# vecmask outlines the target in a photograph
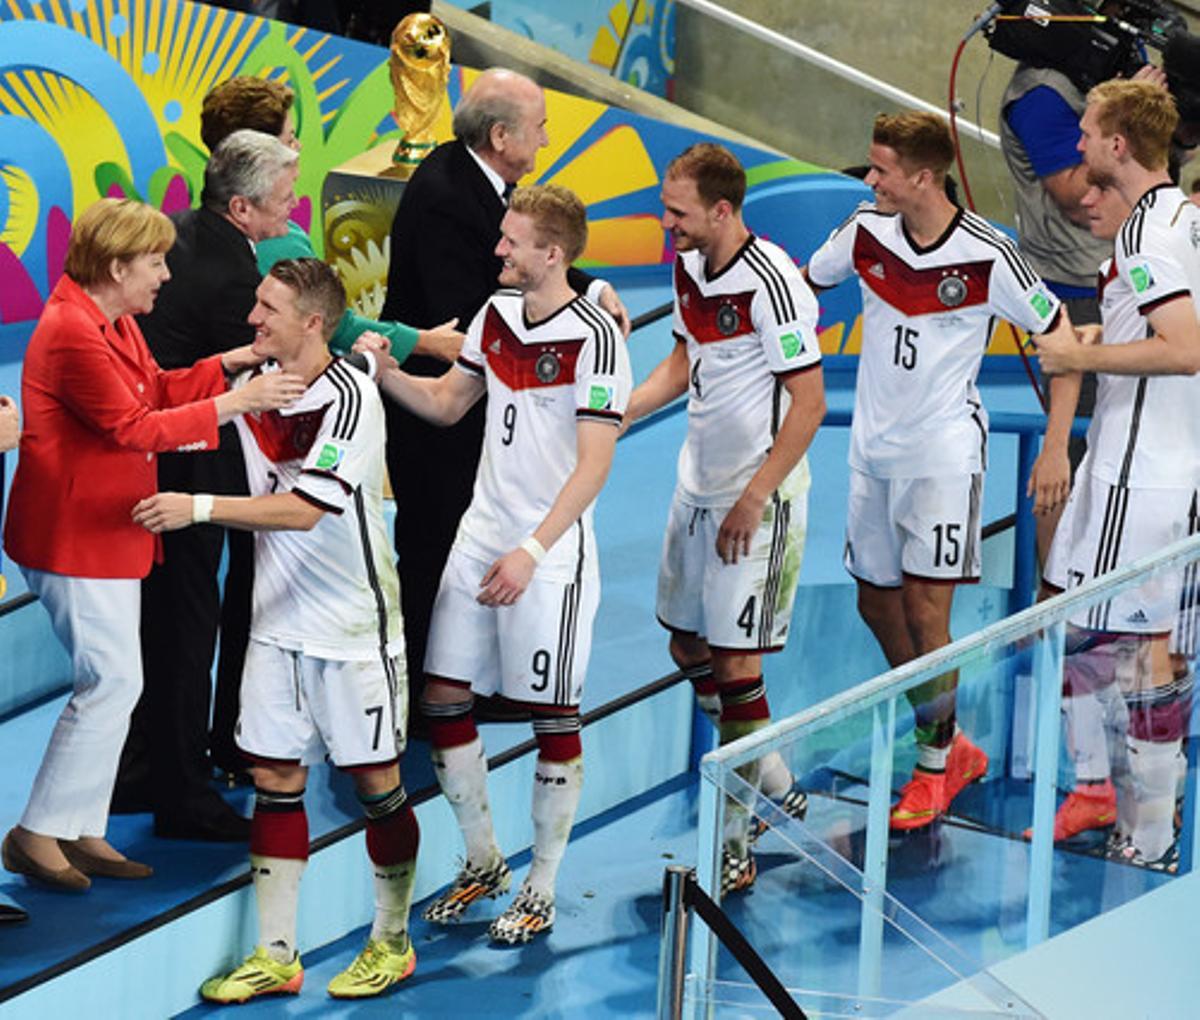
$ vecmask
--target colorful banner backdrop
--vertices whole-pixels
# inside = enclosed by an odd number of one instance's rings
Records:
[[[368,149],[397,138],[385,49],[205,5],[174,0],[0,0],[0,279],[0,348],[1,361],[17,355],[61,271],[72,218],[102,195],[137,196],[169,213],[198,202],[207,154],[199,138],[200,102],[212,86],[236,74],[253,74],[283,80],[295,91],[298,134],[303,146],[295,220],[309,232],[318,253],[324,250],[319,196],[326,174]],[[540,152],[531,180],[563,184],[577,191],[589,208],[590,242],[583,261],[592,267],[656,265],[673,258],[659,221],[661,177],[670,159],[704,135],[553,90],[547,94],[550,146]],[[747,221],[756,232],[779,243],[800,263],[868,192],[860,182],[750,146],[731,145],[748,170]],[[860,338],[858,288],[846,285],[822,295],[823,347],[827,353],[857,353]],[[605,9],[625,54],[640,52],[621,31],[664,24],[670,4],[631,0]],[[327,255],[356,288],[384,282],[388,252],[384,250],[340,251]],[[456,67],[448,84],[452,107],[475,72]],[[439,140],[451,137],[449,105],[435,128]]]
[[[295,90],[298,131],[303,147],[296,218],[322,250],[318,203],[322,182],[329,171],[371,147],[397,136],[384,49],[221,9],[175,0],[8,0],[0,5],[0,192],[0,324],[34,321],[61,270],[72,218],[103,195],[129,195],[171,212],[198,201],[207,154],[199,138],[199,109],[210,87],[238,73],[280,78]],[[668,160],[699,137],[687,131],[577,97],[552,92],[547,95],[551,146],[541,152],[532,178],[575,188],[589,206],[592,237],[584,259],[593,266],[654,264],[672,257],[658,219],[660,178]],[[783,244],[800,260],[863,194],[860,186],[823,170],[750,147],[734,146],[754,182],[748,209],[754,228]],[[649,25],[667,9],[639,2],[612,22],[614,27]],[[381,273],[387,252],[362,254],[341,266],[345,272]],[[856,297],[832,298],[834,321],[857,315]],[[449,85],[451,106],[471,80],[472,72],[456,68]],[[436,130],[440,139],[451,137],[448,108]]]

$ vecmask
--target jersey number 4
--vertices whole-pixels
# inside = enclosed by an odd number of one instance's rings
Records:
[[[748,638],[752,637],[755,625],[756,607],[756,595],[750,595],[737,618],[737,624],[739,628],[743,630]]]

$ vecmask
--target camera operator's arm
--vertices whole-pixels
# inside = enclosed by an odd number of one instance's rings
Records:
[[[1047,85],[1039,85],[1009,104],[1003,114],[1025,151],[1034,172],[1050,197],[1066,217],[1078,226],[1087,227],[1087,217],[1079,202],[1087,190],[1086,173],[1077,145],[1080,137],[1079,118],[1068,102],[1054,89]]]

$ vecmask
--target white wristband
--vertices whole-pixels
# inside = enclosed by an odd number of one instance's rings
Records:
[[[192,513],[192,524],[208,523],[211,518],[214,498],[212,494],[193,494]]]
[[[525,551],[533,558],[535,565],[540,563],[546,555],[546,550],[534,536],[530,535],[521,542],[519,547]]]

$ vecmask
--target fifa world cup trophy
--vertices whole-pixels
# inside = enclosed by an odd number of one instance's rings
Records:
[[[450,38],[444,24],[431,14],[413,12],[396,24],[391,37],[389,64],[391,82],[395,96],[394,115],[401,137],[392,158],[397,167],[412,170],[438,144],[431,128],[446,100],[446,87],[450,70]]]

